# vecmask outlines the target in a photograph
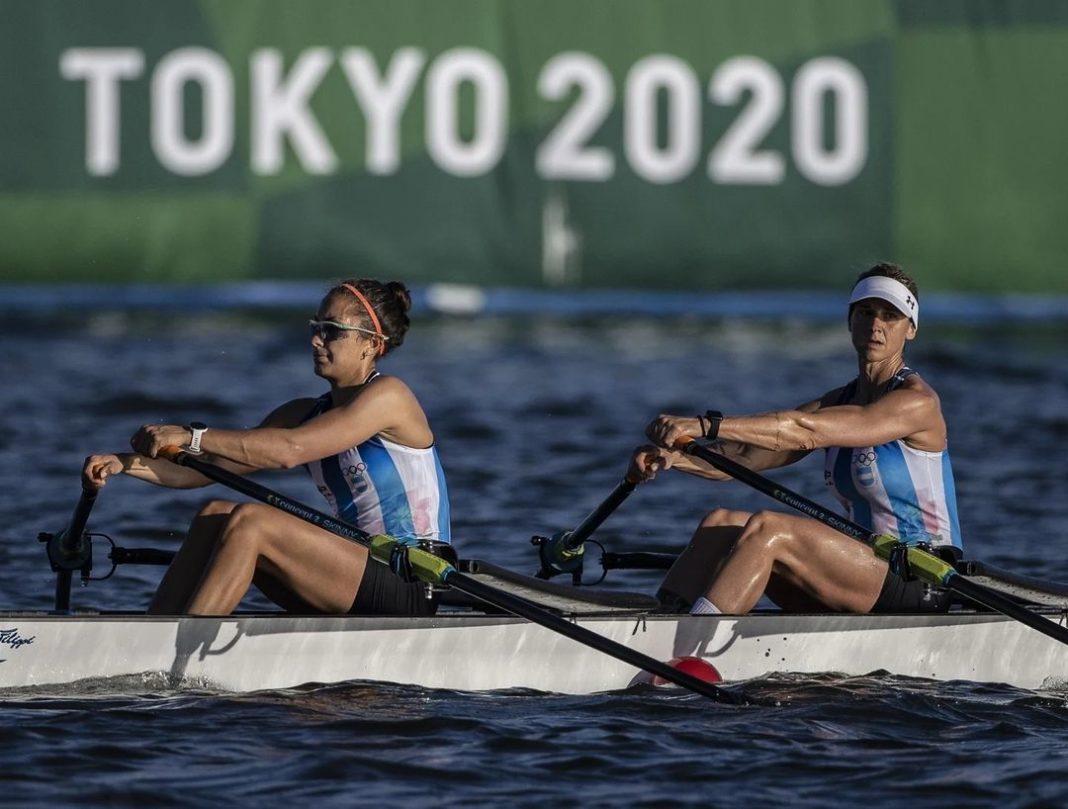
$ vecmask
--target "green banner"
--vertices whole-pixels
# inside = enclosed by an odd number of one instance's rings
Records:
[[[800,289],[839,286],[873,260],[897,260],[915,273],[926,290],[1068,292],[1068,275],[1058,267],[1068,254],[1068,104],[1068,5],[1062,2],[778,0],[317,0],[312,4],[283,0],[0,0],[0,229],[0,281],[215,281],[261,278],[324,279],[360,275],[495,286],[686,289]]]

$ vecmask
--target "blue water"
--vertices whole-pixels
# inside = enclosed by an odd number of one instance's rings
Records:
[[[1068,741],[1068,692],[1027,692],[1003,686],[909,680],[874,673],[866,677],[775,677],[741,685],[760,706],[727,707],[675,690],[640,689],[585,698],[528,692],[478,695],[361,682],[241,695],[167,690],[163,682],[104,682],[77,693],[17,693],[0,699],[4,805],[277,805],[301,798],[322,806],[401,804],[660,806],[921,804],[925,806],[1056,806],[1068,803],[1062,772]],[[460,552],[530,573],[537,566],[529,536],[572,527],[617,484],[644,426],[656,412],[751,411],[800,403],[854,374],[844,323],[574,315],[419,319],[403,348],[383,368],[408,380],[429,413],[449,477]],[[2,496],[0,609],[50,608],[54,581],[35,534],[63,527],[77,497],[80,462],[88,452],[120,449],[141,422],[201,420],[220,426],[252,425],[278,402],[322,389],[311,372],[302,311],[201,314],[4,315],[0,361],[0,489]],[[939,390],[949,422],[968,555],[1031,575],[1067,581],[1068,447],[1068,323],[1036,320],[1020,324],[926,324],[909,358]],[[712,507],[765,508],[763,497],[737,484],[713,484],[670,473],[639,489],[598,533],[609,550],[671,550],[682,546],[697,519]],[[91,524],[125,546],[172,548],[205,492],[171,492],[119,477],[100,496]],[[161,569],[132,566],[72,594],[76,608],[143,609]],[[775,474],[784,483],[825,504],[819,458]],[[652,593],[659,579],[654,571],[612,571],[603,586]],[[319,507],[312,485],[295,473],[263,477],[265,483]],[[266,606],[253,594],[245,607]]]

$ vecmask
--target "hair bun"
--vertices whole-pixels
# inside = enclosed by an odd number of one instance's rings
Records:
[[[396,300],[404,312],[410,311],[412,301],[410,291],[404,283],[397,281],[391,281],[385,284],[387,290]]]

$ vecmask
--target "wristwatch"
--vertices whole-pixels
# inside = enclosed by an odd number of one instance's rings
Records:
[[[721,422],[724,417],[722,412],[717,410],[707,410],[703,417],[708,421],[709,425],[704,437],[708,440],[713,441],[717,438]]]
[[[188,447],[188,451],[193,454],[198,454],[202,453],[201,444],[202,437],[209,427],[202,422],[191,422],[188,426],[192,434]]]

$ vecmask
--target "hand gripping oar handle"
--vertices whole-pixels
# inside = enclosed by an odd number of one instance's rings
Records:
[[[538,547],[541,566],[534,576],[545,579],[564,573],[571,573],[575,586],[581,583],[584,553],[584,543],[600,526],[627,498],[634,491],[641,479],[628,474],[596,508],[580,522],[574,530],[555,534],[549,537],[541,536],[532,536],[531,543]]]
[[[879,557],[889,561],[892,555],[900,551],[901,543],[896,537],[875,534],[856,523],[834,514],[813,501],[788,489],[699,443],[693,438],[685,436],[675,441],[674,448],[704,461],[713,467],[818,521],[846,535],[872,546]],[[978,584],[960,575],[953,566],[936,556],[920,548],[907,546],[905,550],[910,571],[923,581],[952,590],[981,605],[1012,618],[1063,643],[1068,644],[1068,629],[1014,602],[996,591]]]
[[[747,704],[745,699],[666,664],[546,611],[532,603],[496,589],[460,572],[447,561],[413,546],[408,553],[414,574],[424,582],[447,586],[544,627],[701,695],[720,702]],[[398,539],[382,535],[373,536],[346,522],[326,514],[203,460],[177,447],[166,447],[158,454],[175,463],[192,469],[212,480],[236,491],[366,547],[376,561],[387,564]]]

